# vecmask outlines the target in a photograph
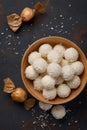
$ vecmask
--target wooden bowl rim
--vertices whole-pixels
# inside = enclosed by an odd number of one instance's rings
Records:
[[[30,45],[26,50],[22,58],[21,65],[21,74],[22,80],[28,92],[34,97],[38,100],[45,103],[54,104],[62,104],[70,101],[77,97],[82,91],[84,88],[87,82],[87,68],[86,70],[87,62],[86,57],[82,50],[81,50],[79,46],[78,46],[73,42],[63,37],[55,36],[48,36],[50,37],[39,38],[41,39],[37,40]],[[84,77],[82,81],[83,81],[79,88],[73,91],[77,91],[73,93],[76,93],[72,95],[74,96],[69,95],[71,96],[68,97],[63,99],[64,98],[59,99],[61,98],[57,98],[53,100],[48,100],[43,97],[42,94],[33,88],[32,89],[31,85],[28,87],[26,82],[30,81],[25,77],[23,68],[25,57],[26,59],[26,56],[31,48],[31,50],[32,50],[34,51],[35,49],[33,50],[33,47],[36,46],[38,45],[36,44],[40,44],[39,46],[44,43],[46,43],[46,41],[50,41],[51,44],[51,40],[57,40],[63,43],[63,44],[68,43],[70,45],[71,43],[71,47],[75,47],[79,52],[80,54],[80,58],[81,56],[84,61],[83,63],[84,65],[84,73],[83,75]]]

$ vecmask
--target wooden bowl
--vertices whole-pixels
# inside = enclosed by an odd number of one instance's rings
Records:
[[[29,93],[33,96],[40,101],[45,102],[43,103],[56,104],[62,104],[70,101],[75,98],[81,93],[85,86],[87,81],[87,61],[85,56],[81,49],[74,43],[71,41],[62,37],[52,36],[48,37],[42,38],[38,40],[31,44],[27,50],[25,52],[22,59],[21,66],[21,76],[24,84]],[[81,83],[78,89],[74,90],[72,90],[71,95],[66,98],[61,98],[57,97],[53,100],[50,100],[50,101],[44,98],[42,94],[40,94],[42,93],[34,89],[32,82],[32,81],[26,78],[24,72],[26,67],[29,65],[28,60],[28,55],[32,52],[36,50],[38,50],[39,46],[40,46],[45,43],[48,43],[52,45],[53,46],[57,44],[61,43],[66,47],[73,47],[77,49],[79,53],[80,57],[79,55],[79,60],[82,61],[82,62],[84,66],[84,71],[82,75],[81,76]]]

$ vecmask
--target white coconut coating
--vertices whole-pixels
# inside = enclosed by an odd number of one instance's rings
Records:
[[[45,75],[41,80],[42,84],[44,89],[53,89],[55,86],[55,79],[48,75]]]
[[[41,81],[42,77],[43,76],[39,76],[33,81],[34,89],[35,89],[39,91],[42,91],[43,90],[43,86]]]
[[[54,46],[54,50],[59,51],[57,52],[61,53],[62,57],[63,56],[65,51],[65,47],[63,45],[59,44]]]
[[[80,77],[78,76],[74,76],[74,78],[70,81],[67,82],[67,84],[71,89],[75,89],[78,88],[81,82]]]
[[[47,67],[47,63],[43,58],[39,58],[35,60],[32,65],[34,69],[35,69],[37,73],[44,73],[46,71]]]
[[[56,85],[62,84],[64,81],[63,77],[60,75],[56,80],[55,78],[56,82]]]
[[[47,73],[54,78],[58,78],[59,76],[60,74],[61,76],[61,70],[62,70],[60,65],[56,63],[53,62],[53,63],[48,64],[47,69]]]
[[[33,63],[36,59],[41,57],[41,54],[36,51],[32,52],[31,52],[28,57],[28,63],[32,65]]]
[[[55,50],[51,50],[48,54],[47,56],[48,62],[51,62],[49,63],[53,62],[60,63],[62,59],[62,57],[61,53],[60,53]]]
[[[46,58],[48,54],[52,49],[52,46],[49,44],[44,44],[40,46],[39,49],[39,53],[40,53],[42,57]]]
[[[39,102],[39,106],[42,110],[47,111],[51,109],[52,107],[52,105],[50,104],[45,103],[41,102]]]
[[[65,59],[69,61],[69,62],[73,62],[77,60],[79,56],[79,54],[77,50],[75,48],[71,47],[71,48],[66,49],[64,53],[64,55]]]
[[[25,74],[26,78],[31,79],[29,80],[33,80],[37,78],[38,76],[38,74],[30,64],[29,66],[27,66],[25,70]]]
[[[55,105],[51,110],[51,112],[52,116],[56,119],[61,119],[66,115],[66,111],[63,105]]]
[[[76,75],[81,75],[83,73],[84,67],[83,63],[79,61],[77,61],[71,64],[71,65],[74,70]]]
[[[71,91],[70,87],[69,86],[65,84],[62,84],[58,86],[57,89],[57,93],[59,97],[64,98],[68,97],[70,95]]]
[[[67,66],[63,66],[62,69],[62,75],[65,81],[68,81],[73,79],[74,75],[74,72],[75,74],[73,67],[72,69],[71,65],[65,65]]]
[[[56,88],[52,88],[54,89],[46,90],[48,89],[43,89],[43,97],[47,99],[47,100],[51,100],[55,99],[56,95],[57,95],[56,90]]]
[[[61,63],[60,63],[62,67],[66,65],[69,65],[69,63],[66,59],[62,59]]]

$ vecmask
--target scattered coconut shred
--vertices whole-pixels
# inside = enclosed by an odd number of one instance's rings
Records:
[[[70,126],[75,124],[76,126],[77,124],[78,130],[80,130],[80,127],[78,125],[78,119],[73,119],[71,116],[70,120],[68,120],[67,115],[68,113],[69,115],[72,111],[72,110],[68,108],[69,109],[64,108],[66,107],[62,105],[54,105],[48,104],[41,102],[39,102],[39,108],[43,111],[39,111],[39,114],[36,113],[36,111],[38,111],[33,108],[31,109],[33,120],[34,130],[36,130],[41,129],[39,128],[46,130],[44,129],[49,130],[47,129],[52,130],[53,127],[53,130],[56,126],[56,129],[61,128],[62,128],[62,124],[60,120],[59,122],[57,121],[62,119],[64,118],[68,121],[66,123],[67,127],[71,127]]]

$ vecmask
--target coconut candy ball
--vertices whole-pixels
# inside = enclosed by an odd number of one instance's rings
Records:
[[[51,112],[52,116],[56,119],[61,119],[66,115],[66,111],[64,107],[65,106],[59,105],[55,105],[51,110]]]
[[[53,62],[60,63],[62,59],[62,57],[61,53],[60,53],[55,50],[52,50],[48,53],[47,58],[49,63]]]
[[[46,111],[50,109],[51,109],[52,105],[50,104],[45,103],[41,102],[39,102],[39,106],[42,110]]]
[[[63,66],[62,69],[62,75],[65,81],[69,81],[69,80],[73,79],[74,75],[74,72],[75,74],[73,67],[72,69],[71,65],[65,65],[67,66]]]
[[[28,63],[32,65],[33,63],[36,59],[41,57],[41,54],[36,51],[32,52],[31,52],[28,57]]]
[[[57,88],[57,93],[59,97],[64,98],[69,96],[71,92],[71,90],[68,85],[64,84],[60,84]]]
[[[42,84],[44,89],[53,89],[55,86],[55,79],[48,75],[45,75],[41,80]]]
[[[58,78],[61,73],[61,69],[62,70],[60,65],[56,63],[50,63],[49,65],[48,63],[47,69],[47,73],[54,78]]]
[[[49,44],[44,44],[40,46],[39,49],[39,53],[40,53],[42,57],[46,58],[48,54],[52,49],[52,46]]]
[[[73,68],[76,75],[81,75],[83,73],[84,67],[83,63],[79,61],[75,61],[77,62],[73,62],[71,65],[72,69]]]
[[[43,89],[43,97],[47,99],[48,100],[50,100],[55,99],[56,95],[56,88],[52,88],[54,89],[46,90],[48,89]]]
[[[30,64],[29,66],[27,66],[25,70],[25,74],[26,78],[31,79],[29,80],[33,80],[37,78],[38,76],[38,74]]]
[[[67,82],[67,84],[71,89],[75,89],[78,88],[81,82],[80,77],[78,76],[74,76],[74,78],[70,81]]]
[[[64,55],[65,59],[69,61],[69,62],[73,62],[77,60],[79,56],[79,54],[77,50],[75,48],[71,47],[71,48],[66,49],[64,53]]]
[[[43,58],[39,58],[35,60],[32,65],[33,67],[36,71],[36,72],[40,74],[40,73],[44,73],[46,71],[47,67],[47,63]]]
[[[65,47],[63,45],[59,44],[57,45],[55,45],[53,49],[59,52],[59,54],[60,52],[63,57],[65,51]]]
[[[41,81],[42,77],[43,76],[39,76],[33,81],[34,89],[35,89],[39,91],[42,91],[43,90],[43,86]]]

